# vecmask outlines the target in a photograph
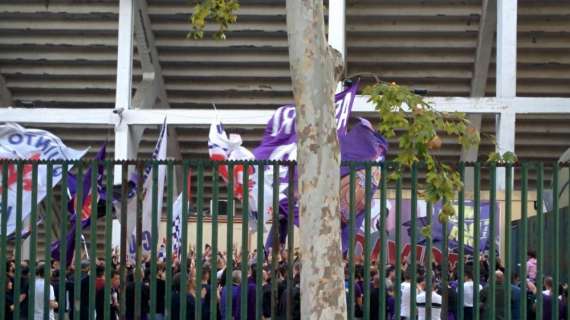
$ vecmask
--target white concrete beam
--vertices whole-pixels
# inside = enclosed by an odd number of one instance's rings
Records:
[[[132,108],[131,100],[132,98],[132,75],[133,53],[134,5],[134,0],[120,0],[119,5],[118,45],[117,54],[116,99],[115,106],[115,110],[120,113]],[[132,144],[130,130],[126,123],[121,122],[116,124],[115,129],[115,159],[129,159],[132,155]],[[121,170],[120,166],[115,166],[115,183],[120,183],[121,175]]]
[[[339,51],[342,55],[344,60],[346,56],[346,38],[345,29],[346,5],[345,0],[330,0],[328,6],[328,42],[330,46]]]
[[[13,105],[13,101],[11,92],[10,91],[7,86],[5,79],[1,74],[0,76],[0,108],[8,107]]]
[[[482,11],[479,28],[477,47],[473,72],[470,95],[472,97],[481,97],[485,96],[488,74],[491,58],[494,37],[496,29],[497,13],[497,7],[496,0],[483,0],[482,7]],[[477,145],[471,148],[462,148],[461,161],[470,162],[477,161],[479,149]],[[470,122],[470,126],[479,132],[481,128],[482,114],[471,114],[467,117]],[[472,168],[468,168],[465,173],[465,189],[471,192],[473,185],[474,173]]]
[[[511,98],[516,97],[516,79],[517,57],[517,0],[498,0],[497,7],[497,34],[496,81],[496,94],[497,98]],[[497,152],[502,154],[508,151],[515,152],[515,124],[516,114],[510,112],[504,113],[497,117]],[[505,180],[505,172],[504,168],[499,168],[497,172],[497,187],[499,191],[503,191],[506,185]]]
[[[178,109],[155,109],[147,110],[133,109],[123,111],[121,117],[111,109],[69,109],[47,108],[0,108],[0,118],[2,122],[7,122],[59,124],[113,125],[117,126],[123,123],[130,125],[161,125],[166,115],[168,125],[186,126],[208,126],[216,116],[216,112],[212,110]],[[498,114],[506,113],[521,114],[570,114],[570,98],[552,98],[530,97],[500,98],[489,97],[485,98],[451,97],[432,97],[426,99],[435,110],[442,112],[452,112]],[[273,114],[275,110],[263,109],[250,109],[246,110],[218,110],[217,113],[225,125],[254,125],[265,126]],[[356,96],[352,112],[365,116],[377,116],[378,114],[373,104],[368,101],[368,96]]]

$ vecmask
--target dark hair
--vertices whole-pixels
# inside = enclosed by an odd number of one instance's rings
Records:
[[[38,277],[45,278],[45,263],[43,262],[41,262],[37,264],[36,269],[36,274]]]
[[[102,265],[97,265],[96,268],[96,277],[100,277],[104,275],[105,271],[105,267]]]
[[[532,258],[535,258],[536,260],[537,255],[536,257],[536,252],[532,250],[529,250],[527,253],[528,256]]]

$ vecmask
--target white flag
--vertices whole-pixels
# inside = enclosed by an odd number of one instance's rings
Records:
[[[144,171],[143,182],[142,225],[142,246],[141,253],[143,256],[151,253],[152,225],[152,197],[153,179],[152,166],[147,166]],[[127,223],[127,231],[130,236],[128,240],[129,246],[128,256],[131,262],[136,260],[136,215],[137,203],[136,191],[128,198]],[[165,118],[154,152],[153,150],[152,160],[165,160],[167,147],[167,127]],[[160,219],[162,212],[163,193],[164,189],[166,170],[166,165],[158,165],[158,183],[157,183],[158,197],[157,204],[158,212],[156,224],[160,226]]]
[[[47,131],[36,129],[27,129],[15,123],[8,123],[0,127],[0,159],[19,159],[42,160],[77,160],[84,156],[87,150],[77,150],[69,148],[62,142],[60,138]],[[8,172],[7,235],[14,233],[16,227],[17,195],[17,166],[11,163],[8,167]],[[21,218],[22,222],[27,218],[31,210],[32,172],[32,165],[23,165],[23,189],[21,209],[22,214]],[[38,165],[38,172],[37,199],[40,203],[46,195],[47,191],[47,165]],[[53,175],[52,188],[61,180],[62,174],[62,165],[53,165]],[[0,170],[0,181],[2,181],[2,170]],[[5,186],[0,186],[0,190]],[[0,196],[0,204],[2,200]]]

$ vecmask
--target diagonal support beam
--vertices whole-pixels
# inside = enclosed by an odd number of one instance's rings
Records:
[[[133,101],[135,109],[149,109],[153,108],[166,109],[170,108],[166,91],[159,58],[148,10],[146,0],[139,0],[135,2],[136,4],[136,9],[134,18],[135,42],[143,73],[143,79],[136,92]],[[182,159],[176,128],[170,127],[168,131],[167,153],[170,158]],[[133,136],[133,142],[136,151],[142,138],[145,128],[144,126],[132,127]],[[177,180],[175,193],[178,193],[182,185],[182,180]],[[181,176],[176,173],[176,177]]]
[[[489,68],[490,65],[497,19],[497,0],[483,0],[482,7],[482,13],[480,23],[475,60],[470,93],[470,97],[484,97],[487,83]],[[461,155],[461,161],[472,162],[477,161],[479,149],[477,145],[471,148],[463,148]],[[468,118],[471,127],[479,131],[481,130],[482,114],[470,114]],[[474,173],[472,169],[468,169],[465,173],[465,185],[466,191],[471,191],[473,187]]]
[[[12,94],[11,93],[7,86],[5,78],[1,75],[0,76],[0,107],[5,107],[12,106],[13,104]]]

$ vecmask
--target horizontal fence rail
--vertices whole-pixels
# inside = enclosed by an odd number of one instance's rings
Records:
[[[228,319],[300,319],[302,257],[298,237],[297,182],[296,162],[252,161],[219,162],[207,161],[60,161],[0,160],[0,311],[0,320],[11,319]],[[448,221],[439,221],[442,204],[423,201],[425,169],[420,165],[402,171],[393,163],[342,162],[339,214],[344,262],[348,319],[570,319],[567,284],[570,279],[570,259],[569,166],[565,164],[522,163],[518,164],[459,163],[454,166],[463,179],[469,171],[474,178],[471,185],[464,185],[452,201],[455,213]],[[503,174],[506,188],[499,191],[495,182]],[[529,188],[529,174],[537,177],[536,187]],[[482,180],[490,182],[483,190]],[[120,171],[120,180],[113,176]]]

